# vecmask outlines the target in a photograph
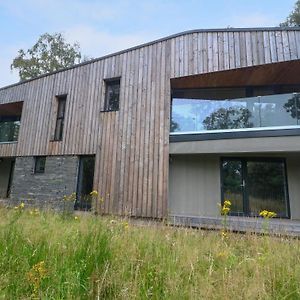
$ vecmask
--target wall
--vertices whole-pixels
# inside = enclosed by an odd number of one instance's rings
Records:
[[[99,59],[89,63],[7,88],[0,89],[0,103],[24,101],[18,144],[0,145],[0,156],[67,155],[96,154],[94,189],[97,189],[104,198],[103,213],[109,213],[151,217],[162,217],[167,215],[169,151],[170,98],[170,78],[238,68],[282,61],[300,59],[300,30],[292,28],[288,30],[278,29],[251,29],[197,30],[177,35]],[[119,112],[101,113],[104,103],[105,85],[103,79],[121,76],[120,108]],[[52,142],[57,108],[55,95],[68,94],[66,108],[66,116],[63,142]]]
[[[272,153],[279,152],[283,153],[288,151],[291,152],[299,152],[300,148],[300,136],[283,136],[281,137],[269,137],[253,138],[231,139],[203,140],[205,141],[176,142],[170,143],[170,154],[212,154],[225,153],[223,154],[238,153],[240,154],[245,153]]]
[[[220,203],[221,195],[220,181],[219,158],[210,156],[195,156],[177,155],[170,158],[170,179],[169,183],[170,187],[169,206],[169,213],[173,215],[200,216],[210,216],[215,217],[219,215],[219,210],[218,203]]]
[[[4,159],[0,161],[0,198],[6,198],[10,174],[11,168],[11,159]]]
[[[63,205],[63,195],[69,195],[76,191],[77,179],[78,157],[74,156],[50,156],[46,158],[45,172],[35,174],[33,173],[34,165],[34,157],[20,157],[16,158],[15,169],[12,184],[11,198],[19,202],[24,201],[41,206],[49,206],[59,210]]]
[[[287,160],[288,179],[289,195],[290,202],[291,216],[292,219],[300,220],[300,186],[299,182],[300,176],[300,157],[298,156],[289,156]]]

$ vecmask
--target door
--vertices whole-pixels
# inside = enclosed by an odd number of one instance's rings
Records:
[[[286,169],[284,159],[252,158],[224,158],[221,163],[222,193],[222,201],[227,200],[232,201],[231,214],[235,215],[258,216],[261,210],[274,211],[278,217],[290,218],[287,183]]]
[[[77,195],[75,205],[75,209],[80,210],[90,210],[91,208],[91,202],[92,198],[90,194],[92,192],[93,188],[94,171],[95,163],[95,156],[80,156],[79,159],[78,182],[77,180]]]

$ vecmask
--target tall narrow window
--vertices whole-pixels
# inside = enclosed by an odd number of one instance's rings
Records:
[[[119,104],[120,84],[120,78],[116,78],[118,79],[113,79],[105,80],[106,88],[105,100],[104,111],[118,111],[119,109]]]
[[[67,95],[63,95],[61,96],[57,96],[58,107],[57,114],[56,124],[54,136],[54,140],[57,141],[61,141],[63,136],[64,120],[65,116],[66,102]]]

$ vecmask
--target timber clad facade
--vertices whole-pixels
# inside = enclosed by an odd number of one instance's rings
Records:
[[[288,160],[289,200],[292,218],[295,209],[295,218],[300,218],[300,202],[296,187],[292,185],[298,173],[294,163],[298,164],[297,154],[300,150],[299,129],[295,128],[276,131],[269,128],[266,135],[252,131],[244,136],[230,132],[222,136],[197,134],[170,134],[171,116],[171,98],[194,98],[186,95],[186,89],[262,86],[275,86],[295,86],[299,85],[300,29],[265,28],[256,29],[195,30],[172,36],[98,59],[61,71],[0,89],[0,118],[10,104],[23,103],[20,124],[17,141],[0,143],[0,157],[4,161],[9,158],[14,158],[16,167],[12,175],[10,197],[19,200],[25,180],[30,198],[60,198],[62,194],[76,192],[76,178],[81,158],[88,155],[94,162],[93,189],[98,190],[104,201],[97,209],[104,213],[159,218],[175,215],[201,215],[218,216],[217,204],[223,197],[220,180],[220,162],[224,156],[241,156],[280,157]],[[66,185],[60,176],[59,194],[51,194],[52,187],[46,187],[47,195],[33,186],[46,184],[45,175],[51,181],[47,164],[51,164],[54,178],[59,173],[64,175]],[[107,83],[112,79],[120,80],[118,109],[107,109]],[[46,156],[45,174],[35,175],[27,172],[28,160],[37,156]],[[62,136],[56,133],[58,118],[58,100],[65,96]],[[70,169],[69,175],[61,168],[55,168],[52,164],[59,163],[65,157]],[[181,186],[184,182],[194,192],[190,193]],[[199,198],[199,204],[194,203],[195,192]],[[196,165],[200,168],[194,173],[190,170]],[[286,93],[299,92],[291,87]],[[289,171],[289,162],[294,165]],[[254,89],[253,96],[258,95]],[[26,173],[27,179],[21,176]]]

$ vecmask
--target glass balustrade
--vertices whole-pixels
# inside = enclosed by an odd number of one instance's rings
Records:
[[[300,124],[300,94],[296,93],[289,93],[287,94],[279,94],[264,96],[220,100],[176,98],[173,98],[172,103],[171,134],[197,133],[237,131],[272,129],[297,128]]]

